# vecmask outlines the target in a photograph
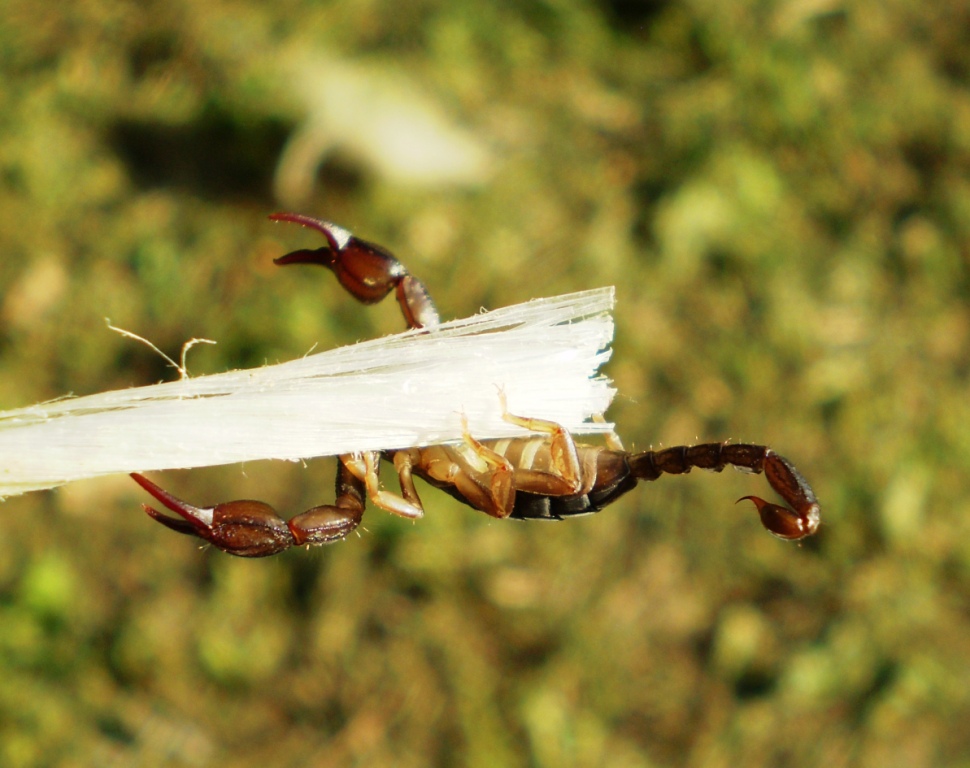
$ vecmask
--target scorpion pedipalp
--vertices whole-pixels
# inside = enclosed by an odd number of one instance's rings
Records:
[[[143,505],[145,512],[156,521],[177,532],[198,537],[227,553],[247,557],[262,556],[275,554],[295,544],[292,532],[285,521],[268,505],[260,501],[246,500],[226,502],[210,507],[196,507],[177,498],[138,473],[132,473],[131,477],[143,488],[169,509],[179,515],[182,519],[168,517],[148,505]]]
[[[336,479],[336,499],[334,505],[324,505],[312,508],[285,522],[270,505],[254,500],[238,500],[218,504],[212,507],[196,507],[176,497],[138,473],[132,473],[131,477],[143,488],[169,509],[179,515],[181,519],[166,516],[148,505],[142,507],[150,517],[174,531],[200,538],[228,554],[244,557],[262,557],[276,554],[292,546],[328,544],[343,539],[359,526],[364,508],[363,483],[351,473],[345,462],[341,462]]]
[[[383,247],[361,239],[333,223],[294,213],[273,213],[269,218],[274,221],[292,222],[316,230],[324,235],[329,245],[318,249],[302,249],[288,253],[273,260],[277,265],[314,264],[328,268],[335,274],[342,287],[364,304],[378,303],[393,290],[409,328],[424,328],[439,325],[440,318],[427,290],[422,282],[411,274],[397,258]]]

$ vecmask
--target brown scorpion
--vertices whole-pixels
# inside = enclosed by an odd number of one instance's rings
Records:
[[[694,467],[719,472],[728,465],[755,474],[764,472],[770,485],[790,506],[771,503],[755,496],[743,496],[755,504],[765,529],[781,539],[796,540],[814,534],[820,523],[820,508],[812,488],[791,462],[764,445],[719,442],[630,453],[623,450],[616,436],[608,437],[606,447],[576,443],[570,433],[555,423],[506,413],[505,420],[545,436],[483,441],[474,440],[466,427],[462,445],[433,445],[392,451],[356,453],[340,456],[334,504],[315,507],[285,522],[270,505],[255,500],[236,500],[201,509],[176,498],[140,474],[130,476],[179,518],[171,518],[144,504],[147,514],[174,531],[199,537],[227,553],[245,557],[269,556],[296,545],[326,544],[346,538],[360,524],[367,499],[380,508],[409,519],[421,518],[424,511],[413,481],[415,475],[470,506],[496,518],[556,520],[598,512],[644,480],[654,481],[664,474],[686,474]],[[364,304],[377,303],[393,290],[410,328],[430,327],[439,323],[439,315],[423,283],[410,274],[398,259],[378,245],[361,240],[337,225],[298,214],[276,213],[271,220],[292,222],[320,231],[328,243],[319,249],[294,251],[275,260],[276,265],[315,264],[332,269],[342,287]],[[392,461],[400,481],[400,496],[379,487],[379,460]]]

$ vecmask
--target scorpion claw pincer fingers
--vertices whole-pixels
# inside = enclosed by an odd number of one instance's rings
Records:
[[[169,517],[146,505],[142,505],[148,515],[172,530],[197,537],[230,554],[246,557],[261,557],[275,554],[296,544],[289,525],[268,505],[259,501],[243,500],[222,503],[212,507],[196,507],[177,498],[138,473],[132,473],[131,477],[145,490],[170,510],[179,515],[181,519]]]

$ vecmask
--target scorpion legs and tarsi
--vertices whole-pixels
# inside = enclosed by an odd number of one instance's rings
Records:
[[[726,466],[757,474],[764,473],[769,483],[788,505],[775,504],[755,496],[742,497],[755,503],[764,527],[777,537],[794,541],[813,534],[819,526],[819,504],[810,486],[791,462],[764,445],[720,442],[627,453],[614,436],[602,447],[576,443],[570,433],[553,422],[512,415],[505,411],[506,420],[544,436],[477,442],[465,426],[463,444],[425,446],[385,452],[365,452],[339,456],[334,504],[314,507],[285,522],[270,505],[254,500],[236,500],[201,509],[176,498],[140,474],[130,476],[178,518],[169,517],[144,504],[147,514],[172,530],[197,537],[230,554],[246,557],[270,556],[293,546],[326,544],[344,539],[360,524],[367,500],[382,509],[409,519],[421,518],[424,510],[413,481],[415,475],[466,504],[496,518],[556,520],[598,512],[642,481],[653,481],[665,474],[686,474],[694,467],[719,472]],[[278,265],[315,264],[329,268],[348,292],[364,304],[376,303],[393,291],[410,328],[434,327],[440,319],[426,288],[387,249],[357,238],[335,224],[292,213],[272,214],[271,220],[292,222],[317,230],[327,239],[326,247],[294,251],[275,260]],[[378,475],[381,458],[392,463],[400,480],[400,495],[381,489]]]

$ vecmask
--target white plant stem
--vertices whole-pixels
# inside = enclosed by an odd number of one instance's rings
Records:
[[[613,330],[613,288],[603,288],[521,304],[447,323],[429,331],[410,331],[277,364],[50,402],[0,413],[0,497],[53,487],[76,480],[115,473],[209,466],[264,459],[288,460],[457,441],[462,439],[462,413],[467,417],[470,432],[479,439],[521,436],[527,432],[503,420],[498,391],[505,391],[511,413],[553,421],[576,433],[604,433],[612,426],[587,420],[605,411],[615,391],[595,373],[609,357]]]

